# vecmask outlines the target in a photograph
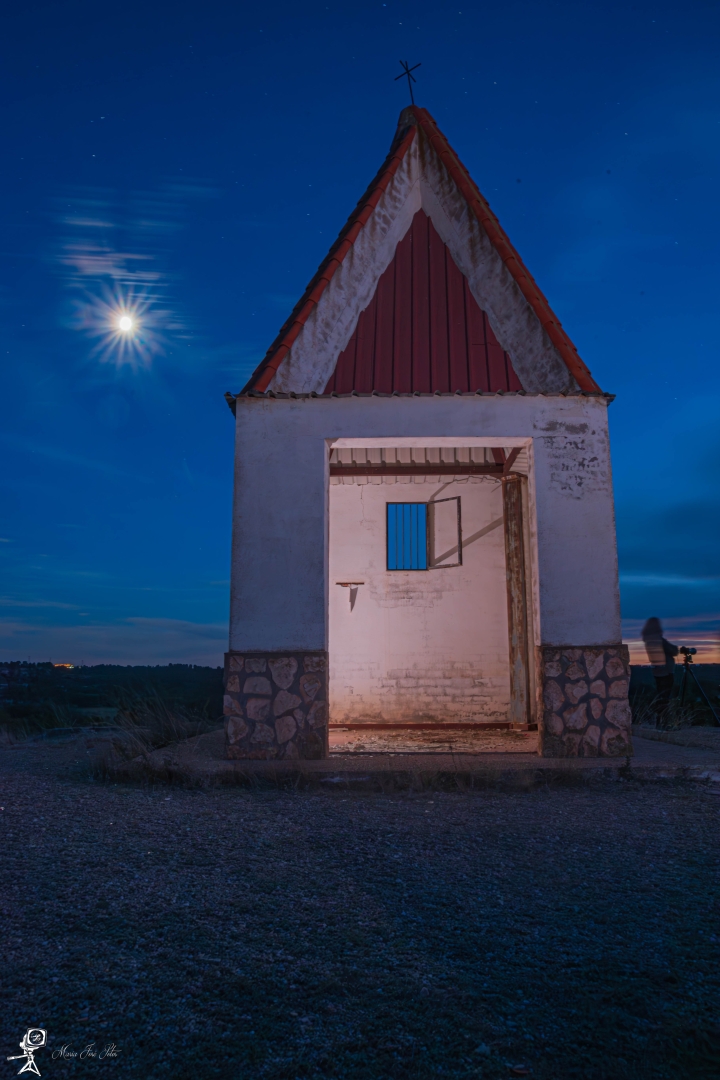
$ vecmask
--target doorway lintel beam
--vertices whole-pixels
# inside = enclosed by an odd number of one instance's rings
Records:
[[[330,465],[330,476],[386,476],[447,475],[486,475],[502,477],[503,473],[503,465],[447,464],[429,464],[397,465],[390,464],[366,465]]]

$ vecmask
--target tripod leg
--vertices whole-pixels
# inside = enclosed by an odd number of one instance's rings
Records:
[[[691,674],[698,689],[709,709],[715,721],[716,725],[720,726],[720,719],[717,714],[700,683],[694,671],[691,670]]]

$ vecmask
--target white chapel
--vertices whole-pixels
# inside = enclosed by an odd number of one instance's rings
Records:
[[[318,758],[328,753],[328,729],[334,725],[481,724],[539,730],[539,753],[553,758],[631,754],[627,651],[621,640],[616,542],[607,412],[611,399],[596,383],[477,187],[427,110],[413,105],[402,112],[390,152],[262,362],[240,394],[227,396],[236,424],[230,638],[225,663],[226,754],[235,759]]]

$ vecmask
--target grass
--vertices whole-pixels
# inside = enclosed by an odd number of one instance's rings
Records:
[[[685,693],[685,700],[681,702],[682,668],[678,664],[675,671],[675,680],[671,698],[666,709],[660,714],[657,707],[657,695],[651,669],[647,667],[635,667],[631,669],[630,702],[633,714],[633,723],[643,726],[657,727],[663,730],[675,730],[698,726],[717,726],[712,713],[692,682],[688,682]],[[720,686],[718,665],[694,665],[694,673],[698,678],[716,713],[720,716]]]
[[[141,711],[143,701],[153,732],[168,726],[168,719],[161,716],[160,703],[179,717],[178,730],[186,721],[217,720],[222,715],[222,669],[179,664],[160,667],[125,667],[114,665],[101,665],[70,670],[53,668],[52,664],[0,663],[0,729],[9,739],[20,739],[64,728],[113,723],[119,710],[129,714]]]
[[[661,730],[676,730],[698,726],[705,726],[710,718],[707,708],[700,708],[696,703],[684,705],[676,698],[671,699],[667,706],[661,713],[658,709],[656,696],[649,696],[633,703],[633,723],[643,726],[656,727]]]

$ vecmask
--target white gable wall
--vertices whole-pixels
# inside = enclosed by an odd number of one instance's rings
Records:
[[[523,388],[530,392],[574,392],[579,388],[521,291],[458,188],[428,142],[417,134],[399,167],[342,263],[336,270],[269,386],[275,392],[322,393],[334,369],[337,359],[347,345],[361,313],[371,301],[382,273],[386,270],[419,209],[425,210],[465,278],[478,304],[486,312],[499,343],[508,352]]]
[[[400,438],[418,441],[418,445],[470,445],[470,440],[504,446],[532,441],[529,486],[531,528],[537,532],[532,554],[537,567],[534,640],[538,645],[613,645],[621,640],[614,515],[606,401],[595,397],[489,396],[447,396],[439,397],[334,397],[291,399],[237,398],[236,459],[230,648],[237,650],[327,649],[329,444],[335,439],[376,439],[376,445],[397,445]]]

